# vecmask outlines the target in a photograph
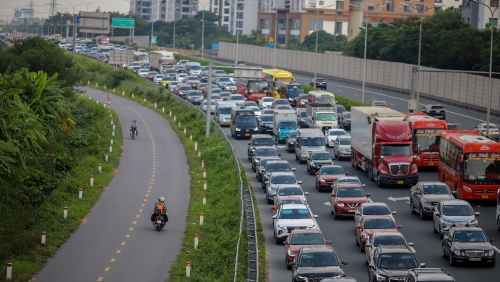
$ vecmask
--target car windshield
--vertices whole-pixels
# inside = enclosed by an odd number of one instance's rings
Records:
[[[296,96],[299,94],[305,93],[300,85],[294,85],[292,86],[288,86],[287,91],[288,89],[288,94],[292,96]],[[290,97],[292,98],[294,97]]]
[[[163,77],[162,80],[165,81],[172,81],[172,78],[170,77]]]
[[[351,118],[351,114],[349,113],[344,113],[343,116],[344,119],[350,119]]]
[[[156,75],[155,78],[157,79],[161,79],[166,76],[163,75]]]
[[[332,136],[347,135],[347,133],[345,131],[341,130],[336,130],[332,131],[329,131],[329,135]]]
[[[255,156],[277,156],[277,150],[275,149],[256,149],[255,154]]]
[[[443,215],[448,216],[472,216],[473,214],[472,208],[468,205],[443,205],[442,210]]]
[[[166,70],[166,72],[164,73],[171,74],[176,74],[176,71],[174,70]]]
[[[240,101],[245,99],[243,97],[239,95],[234,95],[236,96],[231,96],[230,99],[234,101]]]
[[[282,205],[289,204],[302,204],[302,201],[299,199],[294,199],[290,200],[280,200],[278,204],[279,209]]]
[[[253,115],[242,115],[240,116],[236,116],[235,122],[238,124],[255,124],[256,122],[255,116]]]
[[[226,75],[226,72],[222,70],[216,70],[215,73],[219,75],[222,75],[220,74],[225,75]]]
[[[231,114],[232,108],[226,107],[228,108],[219,108],[219,113],[222,114],[228,115]]]
[[[300,234],[294,234],[292,237],[291,241],[291,245],[305,245],[322,244],[324,243],[324,239],[320,233],[302,234],[298,233]]]
[[[329,153],[320,153],[318,154],[313,154],[311,158],[313,160],[330,160],[332,159]]]
[[[305,117],[303,118],[307,117],[307,112],[305,111],[301,111],[300,113],[300,117]]]
[[[289,101],[284,99],[276,99],[275,101],[277,105],[289,105]]]
[[[483,231],[469,231],[462,230],[454,232],[453,239],[454,242],[487,242],[487,240],[486,236]]]
[[[356,183],[361,184],[360,180],[356,178],[348,177],[350,178],[340,178],[336,181],[339,183]]]
[[[296,183],[296,179],[294,175],[278,175],[272,177],[271,182],[273,184],[294,184]]]
[[[309,138],[307,137],[303,137],[302,139],[301,137],[302,146],[323,146],[325,145],[325,141],[323,137],[313,137]]]
[[[274,120],[273,116],[269,115],[263,115],[265,116],[261,116],[261,121],[266,122],[272,122]]]
[[[342,145],[351,145],[351,138],[340,138],[339,140],[339,144]]]
[[[274,139],[273,141],[272,137],[268,137],[270,138],[255,138],[252,143],[252,145],[257,146],[274,146]]]
[[[332,252],[319,252],[315,253],[306,253],[302,254],[299,261],[298,266],[303,267],[319,267],[334,266],[338,266],[339,264],[337,256]]]
[[[177,86],[180,82],[175,81],[175,82],[170,83],[170,86]]]
[[[222,98],[218,95],[211,95],[211,100],[219,100]]]
[[[379,256],[377,266],[381,269],[405,269],[418,268],[419,266],[417,260],[413,254],[403,253],[396,253],[392,254],[384,253]]]
[[[321,174],[324,175],[335,175],[344,174],[344,171],[342,167],[325,167],[321,168]]]
[[[286,171],[291,171],[290,165],[287,163],[272,163],[274,164],[269,164],[267,168],[267,171],[271,172]]]
[[[285,121],[280,123],[280,128],[283,129],[296,129],[297,127],[297,123],[294,121]]]
[[[335,113],[317,113],[316,118],[317,121],[337,121],[337,117]]]
[[[431,106],[431,110],[442,110],[445,108],[442,106]]]
[[[337,113],[342,113],[346,112],[346,111],[345,107],[341,106],[337,106]]]
[[[201,70],[201,66],[196,65],[192,65],[191,67],[190,65],[190,70]]]
[[[364,207],[363,211],[363,215],[390,215],[391,213],[390,209],[387,206],[383,205],[380,205],[376,206],[370,206]]]
[[[244,107],[258,107],[258,105],[254,102],[246,102],[242,105],[244,105]]]
[[[423,185],[423,194],[451,194],[450,191],[450,190],[447,185]]]
[[[365,195],[363,189],[359,188],[339,188],[338,191],[338,197],[365,197]]]
[[[179,88],[180,90],[187,91],[191,90],[192,88],[187,86],[183,86]]]
[[[270,109],[262,111],[263,114],[273,115],[274,114],[274,110],[268,110]]]
[[[383,236],[379,236],[374,239],[373,246],[376,247],[380,245],[406,245],[406,243],[403,237],[402,236],[388,235],[381,235]]]
[[[373,102],[373,105],[378,106],[385,106],[388,105],[384,102]]]
[[[262,101],[265,103],[272,103],[274,100],[274,98],[273,98],[265,97],[267,98],[262,98]]]
[[[195,77],[189,77],[188,76],[187,81],[193,81],[194,82],[199,81],[199,79]]]
[[[382,154],[383,156],[394,155],[405,155],[409,156],[412,155],[411,145],[407,144],[403,144],[399,145],[382,145]]]
[[[397,227],[396,226],[393,220],[388,218],[384,218],[380,219],[376,218],[378,219],[369,219],[365,220],[364,224],[364,228],[367,229],[394,229]]]
[[[292,108],[288,105],[279,105],[275,108],[279,110],[287,109],[291,109]]]
[[[201,92],[197,91],[192,91],[194,92],[191,92],[190,91],[189,96],[196,97],[201,97],[201,95],[202,97]]]
[[[155,71],[151,71],[153,72],[149,72],[149,75],[156,75],[159,73]]]
[[[289,195],[299,196],[304,195],[304,193],[302,189],[298,187],[286,187],[288,188],[283,188],[279,189],[278,194],[280,196],[291,196]]]
[[[500,160],[497,158],[493,158],[492,154],[493,155],[497,155],[499,154],[487,153],[469,153],[465,155],[464,169],[465,171],[464,179],[466,182],[470,182],[474,183],[479,181],[497,182],[497,185],[500,181]],[[455,164],[455,167],[458,167],[458,164]],[[480,184],[485,184],[484,182]]]
[[[312,218],[312,217],[308,209],[302,208],[297,208],[295,209],[282,209],[280,215],[279,219],[308,219]]]
[[[222,92],[222,90],[220,89],[212,89],[212,94],[218,94]]]
[[[220,82],[230,82],[231,81],[230,78],[226,77],[221,77],[217,80]]]

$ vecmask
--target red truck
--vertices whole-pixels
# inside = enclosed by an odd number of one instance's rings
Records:
[[[267,96],[267,92],[268,84],[266,80],[251,79],[249,80],[242,80],[237,82],[237,93],[243,95],[247,101],[254,101],[258,103],[261,98]]]
[[[368,172],[370,180],[376,181],[378,186],[382,187],[390,185],[415,185],[418,181],[418,168],[415,162],[420,158],[413,155],[414,147],[412,134],[407,115],[389,108],[381,107],[351,107],[351,160],[352,166],[356,169],[360,168]]]

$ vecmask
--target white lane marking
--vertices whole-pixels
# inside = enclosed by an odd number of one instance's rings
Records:
[[[399,100],[404,101],[408,101],[408,99],[405,99],[396,97],[389,95],[376,92],[367,90],[364,91],[370,93],[371,93],[382,96]],[[451,113],[460,116],[468,118],[481,122],[486,122],[483,120],[479,119],[465,115],[461,114],[451,111],[447,110],[448,113]],[[336,84],[332,84],[332,83],[329,85],[333,85],[339,87],[339,86],[342,87],[353,90],[361,91],[361,90],[356,88],[344,86]],[[425,105],[427,104],[419,103],[419,105]],[[358,94],[354,94],[355,96],[359,96]],[[297,77],[300,78],[302,77]]]
[[[389,104],[392,106],[397,106],[394,104]]]
[[[404,200],[409,201],[410,199],[410,197],[394,197],[390,196],[392,197],[386,198],[389,200],[395,202],[399,200]]]
[[[494,249],[499,253],[500,253],[500,250],[495,246],[493,246]]]
[[[337,89],[337,91],[341,92],[342,90],[341,89]]]
[[[325,204],[323,205],[331,206],[330,202],[326,202],[322,204]]]

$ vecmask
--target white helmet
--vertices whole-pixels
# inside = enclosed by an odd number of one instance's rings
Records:
[[[164,202],[165,201],[164,197],[160,197],[158,198],[159,202]]]

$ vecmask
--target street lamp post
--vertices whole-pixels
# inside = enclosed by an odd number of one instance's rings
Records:
[[[73,45],[72,52],[72,56],[74,62],[75,53],[75,49],[76,35],[76,21],[75,8],[81,5],[79,4],[75,5],[69,5],[69,6],[73,7],[73,42],[72,47]]]
[[[365,93],[366,75],[367,61],[366,57],[367,51],[367,38],[368,22],[368,18],[369,12],[363,8],[353,4],[349,4],[350,6],[355,7],[361,10],[365,13],[366,18],[365,19],[365,32],[364,51],[363,75],[362,88],[362,95],[361,102],[364,103]],[[383,5],[376,8],[385,8],[386,6],[387,5]]]
[[[314,28],[315,28],[316,36],[315,53],[316,63],[316,67],[318,64],[317,60],[318,58],[317,54],[318,52],[318,43],[319,25],[319,13],[322,9],[336,5],[334,4],[326,6],[325,6],[316,10],[316,16],[317,14],[316,20],[316,24]],[[314,76],[313,80],[314,86],[316,86],[317,72],[317,68],[314,68]],[[309,7],[311,7],[310,5]],[[313,8],[315,8],[314,6]]]
[[[194,3],[199,5],[203,7],[202,12],[202,35],[201,52],[201,57],[203,60],[204,56],[204,19],[205,5],[210,4],[211,4],[210,2],[208,3],[203,4],[195,2]]]
[[[174,25],[173,32],[173,46],[172,51],[174,54],[174,58],[175,56],[175,40],[176,26],[175,21],[176,23],[175,18],[175,14],[174,12],[174,16],[173,25]]]
[[[88,9],[89,5],[93,4],[96,2],[87,3],[83,3],[83,2],[81,3],[87,6],[87,11],[88,13]],[[85,39],[87,39],[87,32],[85,32]]]
[[[399,2],[400,4],[405,6],[414,8],[416,12],[420,14],[419,38],[418,56],[417,63],[417,84],[416,97],[415,97],[417,109],[418,111],[419,104],[419,100],[420,80],[420,75],[421,55],[422,31],[423,13],[427,10],[423,9],[417,9],[417,6],[410,5],[405,3]],[[445,6],[443,5],[434,5],[436,6],[426,9],[428,10]]]
[[[276,8],[275,11],[276,22],[275,27],[274,38],[273,53],[274,51],[273,58],[274,56],[273,63],[273,68],[276,68],[276,51],[277,39],[278,21],[278,11],[279,9],[290,5],[289,3],[284,5],[283,5]],[[272,5],[267,3],[263,3],[263,4],[268,6],[272,6]]]
[[[494,30],[493,23],[489,25],[491,33],[490,38],[490,49],[489,70],[489,95],[487,108],[486,125],[486,136],[489,136],[490,122],[491,103],[492,101],[492,70],[493,38],[493,28]],[[486,7],[490,10],[492,17],[491,15],[492,23],[494,18],[494,14],[496,11],[500,6],[495,7],[495,9],[493,9],[489,6],[476,0],[470,0],[472,1],[482,5]]]

